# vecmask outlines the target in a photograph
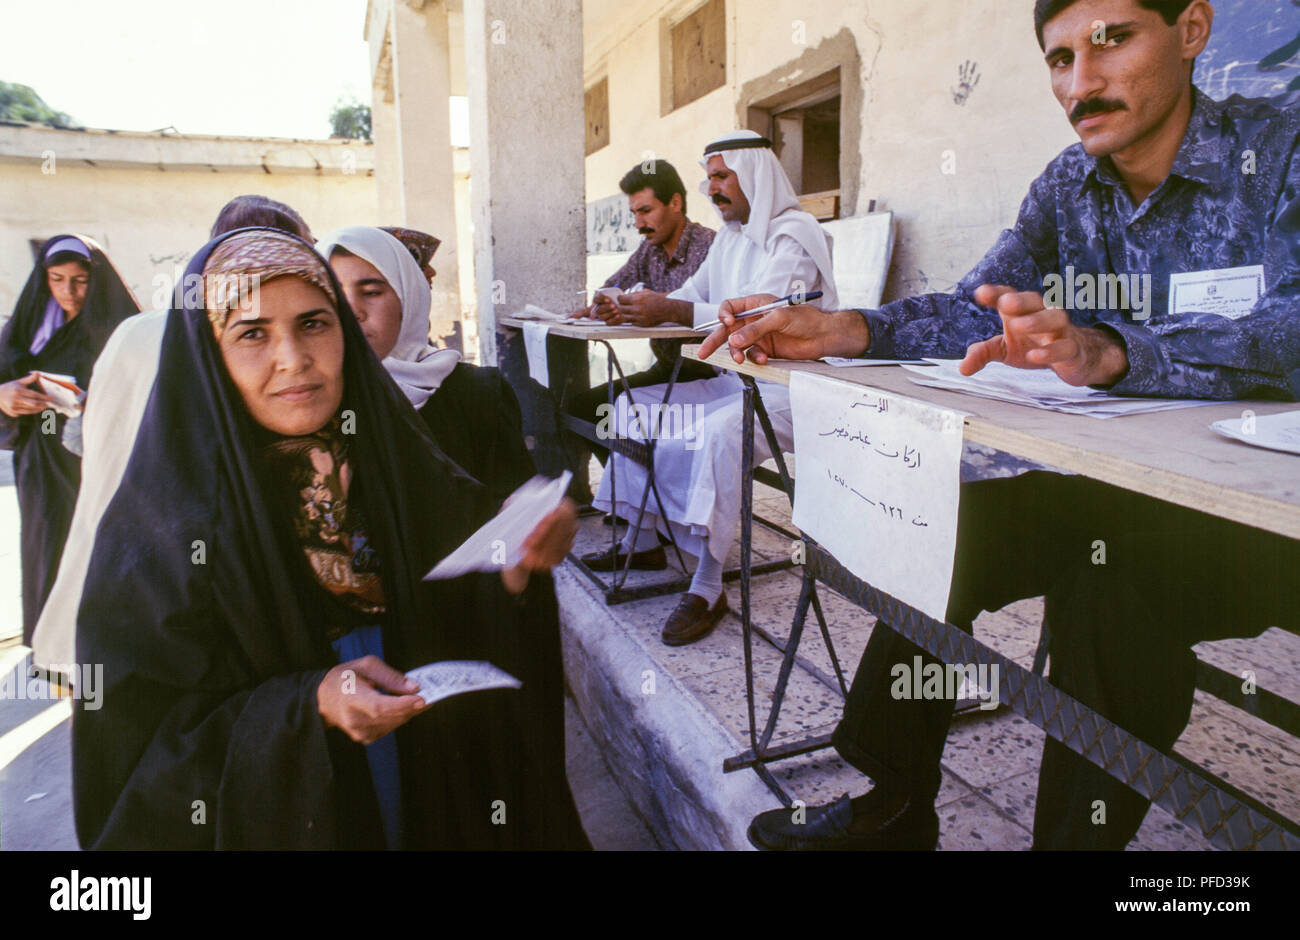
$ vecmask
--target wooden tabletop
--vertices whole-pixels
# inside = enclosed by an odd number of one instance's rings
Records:
[[[561,323],[553,321],[522,319],[511,316],[498,318],[498,325],[519,329],[529,322],[545,323],[551,335],[580,340],[595,341],[638,339],[680,339],[687,338],[700,340],[706,335],[684,326],[640,327],[629,324],[610,326],[596,320],[576,323]]]
[[[908,371],[896,366],[839,368],[820,362],[771,361],[765,366],[735,363],[723,348],[707,359],[708,364],[787,386],[791,371],[808,371],[966,413],[965,438],[1008,453],[1288,537],[1300,540],[1300,456],[1270,451],[1225,438],[1210,429],[1210,423],[1222,419],[1240,419],[1247,408],[1259,416],[1300,409],[1300,403],[1244,401],[1104,419],[1066,414],[922,386],[908,380]],[[698,345],[687,345],[682,350],[683,357],[696,357]]]

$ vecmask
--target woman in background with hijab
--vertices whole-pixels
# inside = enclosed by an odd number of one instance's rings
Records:
[[[54,402],[44,394],[33,372],[70,376],[83,391],[89,388],[92,368],[109,335],[123,319],[140,311],[137,302],[98,245],[90,238],[65,235],[47,241],[0,338],[0,446],[14,451],[13,465],[21,519],[23,643],[30,646],[38,617],[55,578],[74,509],[81,475],[81,458],[62,444],[68,416],[51,410]]]
[[[406,241],[375,227],[351,226],[329,233],[317,245],[318,252],[329,261],[374,351],[419,414],[442,450],[502,501],[534,474],[533,462],[523,442],[519,404],[499,370],[463,363],[457,350],[435,348],[429,341],[430,289],[426,269],[417,262]]]
[[[558,651],[538,650],[529,632],[494,616],[529,576],[562,558],[573,533],[562,513],[542,522],[519,569],[435,582],[420,578],[492,512],[490,497],[440,452],[369,348],[328,267],[304,242],[280,232],[258,228],[221,237],[197,252],[186,273],[203,275],[203,298],[178,289],[162,341],[158,372],[124,475],[99,524],[77,625],[77,660],[104,664],[102,708],[73,710],[74,803],[79,840],[86,848],[586,848],[563,770],[563,724],[532,717],[539,704],[563,696]],[[522,689],[468,693],[426,707],[402,673],[434,660],[487,660],[524,680]]]

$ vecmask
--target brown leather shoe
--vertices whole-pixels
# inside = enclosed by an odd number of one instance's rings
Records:
[[[593,552],[581,556],[581,560],[593,571],[606,572],[623,570],[628,556],[620,552],[616,554],[614,549],[606,549],[601,551]],[[667,557],[661,545],[651,549],[633,552],[631,556],[631,570],[664,570],[667,566]]]
[[[725,591],[711,609],[702,597],[688,592],[683,595],[678,604],[665,623],[661,634],[664,644],[672,646],[685,645],[706,637],[714,629],[721,618],[729,610]]]

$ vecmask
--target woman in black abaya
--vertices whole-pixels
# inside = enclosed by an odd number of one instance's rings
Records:
[[[67,416],[50,410],[52,401],[42,393],[31,373],[37,371],[73,377],[78,387],[87,390],[95,360],[111,332],[124,319],[140,308],[98,245],[88,238],[63,235],[47,240],[0,338],[0,447],[13,450],[14,475],[20,511],[23,618],[23,643],[30,646],[39,614],[55,578],[74,508],[80,481],[80,458],[62,444]]]
[[[495,510],[491,495],[442,454],[370,349],[328,268],[306,243],[285,233],[248,228],[217,239],[195,254],[186,276],[203,274],[203,296],[182,286],[168,319],[157,378],[124,477],[99,526],[78,618],[78,660],[105,664],[101,709],[73,711],[74,802],[79,840],[87,848],[586,848],[564,774],[563,693],[558,644],[529,630],[532,618],[553,616],[551,596],[523,583],[564,555],[572,520],[559,511],[541,525],[520,569],[426,583],[420,577]],[[523,689],[469,693],[425,707],[401,675],[413,667],[445,659],[485,659],[523,679]]]

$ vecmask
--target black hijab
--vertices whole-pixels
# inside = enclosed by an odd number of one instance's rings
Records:
[[[325,608],[261,456],[267,433],[253,422],[227,373],[196,283],[211,253],[232,232],[211,241],[192,258],[168,317],[157,376],[123,480],[100,522],[78,618],[78,661],[104,664],[103,708],[73,712],[74,803],[82,847],[239,848],[383,847],[383,838],[361,746],[321,724],[315,690],[336,660],[315,620]],[[520,623],[501,612],[555,604],[548,583],[521,607],[506,598],[497,575],[479,575],[429,584],[419,578],[496,509],[483,487],[445,457],[371,350],[327,264],[321,264],[334,289],[345,344],[342,416],[352,415],[353,498],[363,505],[370,538],[380,556],[387,615],[383,625],[386,662],[402,671],[442,658],[488,658],[508,670],[546,659],[545,674],[520,675],[538,693],[553,695],[559,656],[520,647]],[[554,731],[509,729],[523,701],[506,692],[477,693],[439,704],[398,730],[408,847],[522,847],[551,839],[551,804],[569,795],[530,790],[516,751],[544,755],[555,748]],[[532,810],[534,826],[492,826],[486,801],[489,792],[511,794],[519,811]]]
[[[0,334],[0,384],[25,378],[32,371],[71,375],[82,389],[88,388],[94,365],[109,335],[123,319],[139,311],[134,299],[100,248],[90,238],[63,235],[45,242],[13,313]],[[30,645],[43,607],[55,581],[80,485],[81,459],[63,444],[63,430],[68,419],[61,414],[56,417],[57,433],[46,433],[49,414],[0,415],[0,448],[14,450],[13,467],[22,525],[21,540],[23,615],[23,642]],[[90,269],[82,310],[70,320],[51,296],[47,279],[48,267],[74,259]],[[43,340],[32,353],[33,341],[39,331]]]
[[[89,265],[90,275],[86,298],[80,314],[60,329],[75,335],[91,366],[115,328],[126,317],[140,311],[136,300],[98,244],[85,236],[64,235],[54,236],[43,244],[11,317],[0,334],[0,382],[27,374],[32,339],[45,317],[51,298],[46,271],[52,261],[71,256],[59,251],[53,258],[47,258],[50,249],[62,240],[75,239],[88,249],[89,258],[76,258]],[[89,380],[89,374],[77,378],[83,383]]]

